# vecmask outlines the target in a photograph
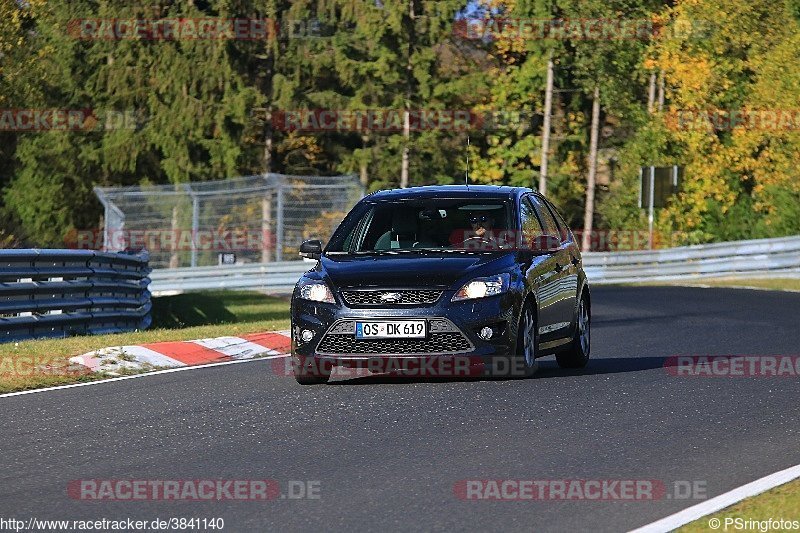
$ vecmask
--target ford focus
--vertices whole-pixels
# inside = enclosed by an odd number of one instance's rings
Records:
[[[403,368],[397,363],[464,360],[492,376],[531,376],[535,370],[537,358],[554,354],[560,367],[579,368],[587,364],[590,353],[591,296],[576,240],[561,215],[547,199],[528,188],[467,185],[418,187],[372,193],[359,201],[337,228],[324,249],[320,240],[304,241],[299,254],[316,261],[315,267],[303,275],[294,289],[291,306],[291,354],[295,379],[302,384],[326,383],[334,367]]]

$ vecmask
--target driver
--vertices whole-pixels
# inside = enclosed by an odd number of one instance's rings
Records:
[[[465,239],[465,243],[471,247],[476,246],[487,249],[497,249],[500,243],[496,238],[493,232],[494,222],[493,217],[487,212],[470,212],[468,217],[471,227],[472,233]]]

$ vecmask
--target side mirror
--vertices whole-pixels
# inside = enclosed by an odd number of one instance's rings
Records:
[[[322,251],[322,245],[321,241],[317,240],[309,240],[303,242],[300,247],[299,251],[299,255],[306,258],[318,260],[320,259]]]

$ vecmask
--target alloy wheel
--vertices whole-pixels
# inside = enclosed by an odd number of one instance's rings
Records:
[[[523,344],[525,363],[529,367],[534,365],[536,352],[535,340],[536,336],[535,323],[531,309],[529,307],[524,311],[523,326]]]
[[[578,333],[581,350],[584,354],[588,354],[590,345],[590,328],[588,310],[587,311],[585,300],[582,299],[579,306],[578,313]]]

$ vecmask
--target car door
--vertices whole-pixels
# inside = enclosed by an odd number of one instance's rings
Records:
[[[553,318],[550,324],[540,326],[540,333],[543,339],[546,334],[555,338],[559,338],[567,336],[574,317],[577,287],[577,268],[573,261],[573,256],[569,241],[565,237],[566,231],[560,227],[553,212],[545,199],[536,195],[530,195],[531,200],[541,221],[545,234],[557,236],[560,242],[558,250],[552,254],[553,265],[552,270],[555,295],[553,295],[552,312]]]
[[[571,230],[560,213],[550,201],[544,199],[544,203],[549,207],[559,227],[563,245],[568,253],[567,259],[571,262],[568,266],[567,287],[569,299],[572,309],[577,310],[577,302],[579,297],[580,271],[582,262],[582,258],[578,244]]]
[[[556,254],[541,254],[531,250],[531,246],[535,247],[539,237],[545,234],[541,220],[531,200],[531,195],[521,197],[520,204],[520,225],[522,236],[520,245],[522,249],[521,256],[525,258],[524,271],[528,286],[534,291],[539,306],[538,323],[541,341],[546,341],[554,337],[553,332],[561,320],[558,307],[560,290]]]

